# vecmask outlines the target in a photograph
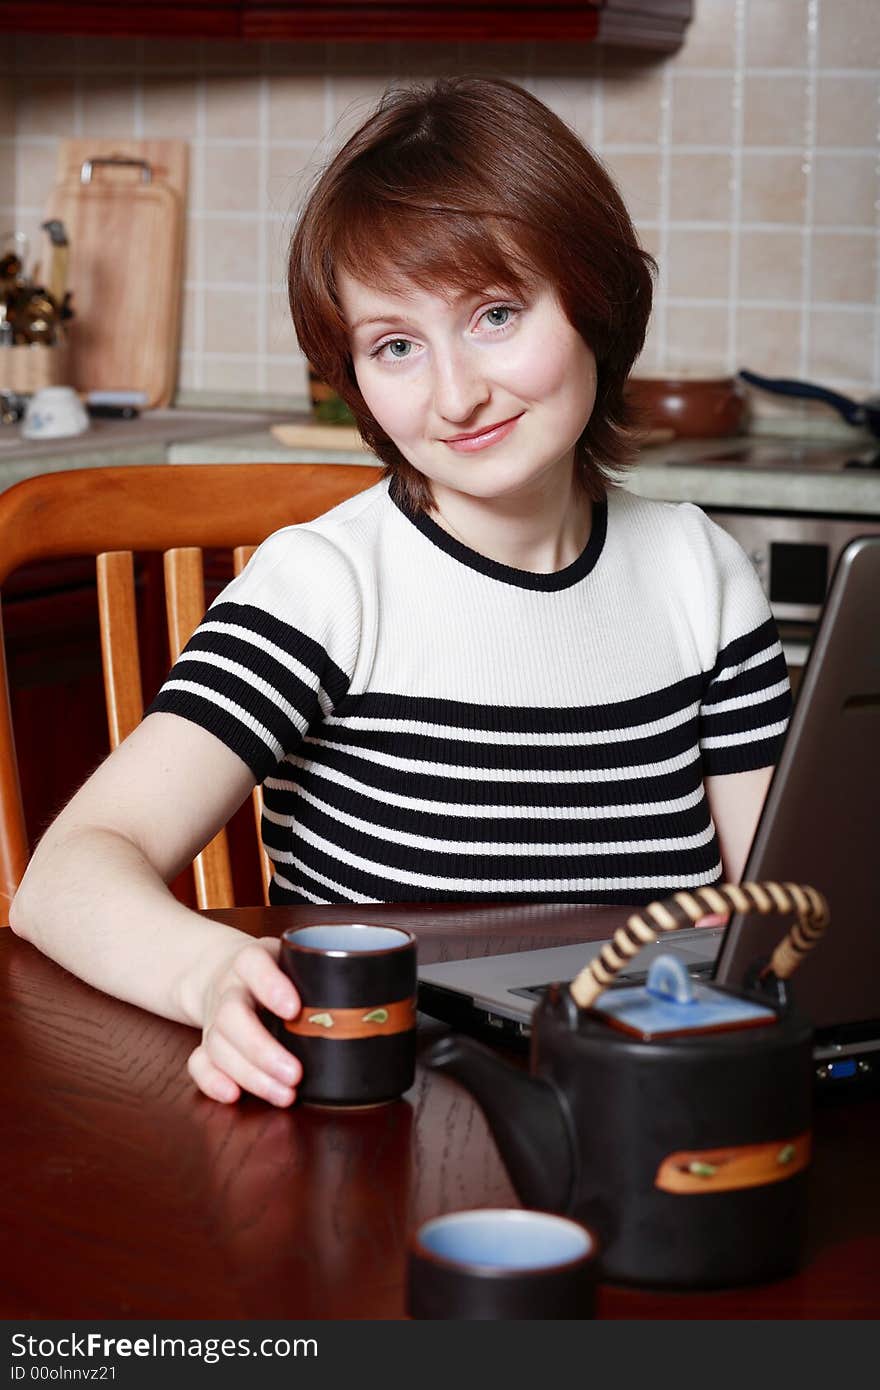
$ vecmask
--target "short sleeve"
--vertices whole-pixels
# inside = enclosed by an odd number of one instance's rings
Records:
[[[296,750],[309,728],[331,712],[347,691],[358,652],[361,608],[355,575],[336,546],[323,537],[296,527],[273,534],[257,551],[244,571],[218,596],[182,652],[146,713],[170,712],[192,721],[216,736],[247,764],[260,784],[286,755]]]
[[[700,710],[700,745],[705,776],[748,771],[776,765],[792,709],[789,676],[776,625],[754,567],[736,540],[697,508],[688,505],[688,530],[697,567],[704,622],[703,687]]]

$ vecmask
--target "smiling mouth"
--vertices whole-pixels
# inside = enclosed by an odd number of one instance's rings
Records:
[[[443,441],[449,445],[460,445],[477,444],[483,441],[489,443],[492,437],[514,425],[524,412],[492,425],[476,432],[447,438]]]

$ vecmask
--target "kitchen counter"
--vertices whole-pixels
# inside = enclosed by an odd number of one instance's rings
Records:
[[[270,433],[273,423],[308,422],[307,410],[265,411],[228,411],[178,408],[149,412],[134,421],[94,420],[88,433],[77,438],[36,443],[22,440],[16,425],[0,428],[0,490],[27,476],[72,468],[145,463],[324,462],[370,465],[376,460],[363,450],[284,446]],[[634,467],[625,474],[625,487],[643,496],[672,501],[692,501],[707,508],[738,508],[880,518],[880,469],[834,469],[823,467],[821,454],[830,441],[819,436],[799,448],[801,456],[755,467],[742,464],[742,440],[687,440],[643,448]],[[852,454],[869,457],[878,444],[853,431],[835,437],[852,443]],[[759,445],[769,459],[774,452],[774,437],[762,434]],[[777,443],[792,443],[781,435]]]
[[[810,462],[811,451],[818,456],[829,441],[820,439],[806,448],[804,461],[771,468],[744,468],[736,457],[741,441],[735,440],[690,440],[643,448],[634,467],[625,474],[625,487],[641,495],[662,500],[691,501],[705,507],[795,511],[880,517],[880,468],[826,471]],[[228,435],[221,440],[179,442],[168,448],[169,463],[233,462],[313,462],[317,456],[329,462],[371,464],[374,457],[361,451],[291,448],[281,445],[267,428]],[[852,431],[853,454],[872,452],[871,442]],[[769,453],[771,436],[761,436],[768,441]]]

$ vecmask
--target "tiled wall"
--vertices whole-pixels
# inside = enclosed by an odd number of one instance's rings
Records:
[[[640,372],[714,373],[743,367],[811,378],[860,394],[880,384],[880,315],[878,311],[880,26],[879,0],[696,0],[696,17],[683,50],[671,57],[590,47],[390,45],[236,46],[218,43],[17,38],[13,96],[0,94],[0,232],[13,223],[36,236],[43,200],[54,179],[56,140],[63,135],[176,136],[189,141],[192,160],[181,375],[182,397],[205,393],[237,403],[258,395],[280,403],[305,395],[306,383],[284,298],[284,249],[301,190],[322,161],[391,81],[460,70],[500,73],[521,81],[561,114],[604,158],[621,185],[645,243],[661,261],[658,303]]]

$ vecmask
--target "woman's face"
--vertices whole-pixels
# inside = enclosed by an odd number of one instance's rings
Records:
[[[552,287],[544,281],[524,298],[480,292],[449,298],[411,285],[404,296],[374,289],[343,273],[339,285],[340,300],[349,328],[353,361],[359,388],[373,416],[408,461],[432,482],[481,499],[512,497],[571,475],[575,444],[589,420],[595,402],[596,366],[592,352],[566,317]]]

